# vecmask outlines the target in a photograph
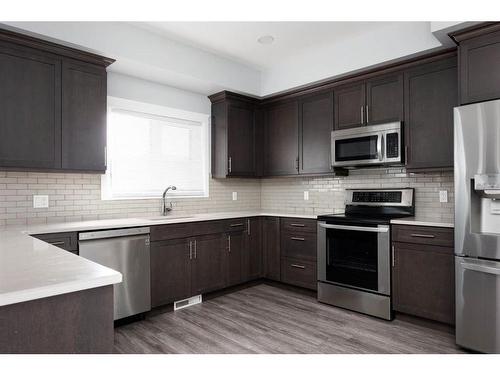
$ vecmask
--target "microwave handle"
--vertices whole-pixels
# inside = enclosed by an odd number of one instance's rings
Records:
[[[381,134],[378,136],[377,145],[377,153],[379,161],[383,161],[383,150],[384,140],[384,136],[385,135]]]
[[[347,230],[358,231],[371,232],[386,233],[390,230],[389,229],[388,227],[365,227],[361,226],[339,225],[335,225],[331,224],[319,223],[319,226],[328,229],[334,229]]]

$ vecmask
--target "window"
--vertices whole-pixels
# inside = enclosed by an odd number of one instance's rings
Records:
[[[183,197],[208,197],[208,116],[169,108],[110,97],[108,103],[107,173],[102,177],[102,199],[123,199],[160,198],[166,186],[175,185],[178,190],[169,192],[172,196]]]

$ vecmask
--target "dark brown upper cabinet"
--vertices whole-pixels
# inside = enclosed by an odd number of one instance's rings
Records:
[[[366,94],[365,117],[365,123],[369,125],[394,121],[403,121],[403,74],[399,74],[385,75],[381,77],[374,78],[366,82]]]
[[[299,171],[298,138],[298,102],[294,100],[290,101],[271,105],[265,109],[265,164],[264,174],[267,176],[276,176],[297,175]]]
[[[305,97],[299,100],[299,174],[319,174],[331,172],[331,132],[333,129],[333,91],[328,92]]]
[[[107,81],[106,70],[101,67],[82,63],[72,60],[64,60],[62,72],[63,87],[62,104],[62,168],[68,170],[95,171],[102,172],[106,171],[106,117]]]
[[[409,171],[440,169],[452,169],[454,164],[453,153],[453,108],[458,105],[457,58],[453,56],[443,60],[437,61],[414,68],[405,72],[405,123],[406,145],[406,166]]]
[[[343,129],[361,126],[365,124],[365,83],[357,83],[338,87],[334,90],[335,106],[334,112],[335,114],[335,129]]]
[[[260,171],[256,154],[257,138],[257,112],[256,104],[252,99],[225,91],[224,92],[210,96],[212,103],[212,176],[216,178],[235,177],[255,177],[259,175]]]
[[[114,61],[107,58],[5,30],[0,31],[0,168],[28,170],[70,170],[104,172],[106,168],[105,161],[106,131],[106,67]]]
[[[458,43],[460,87],[460,104],[466,104],[500,98],[500,64],[497,62],[500,61],[500,22],[486,23],[485,24],[452,34],[452,38]]]
[[[36,168],[51,169],[61,167],[61,61],[57,56],[27,47],[0,42],[0,167]]]
[[[403,75],[399,73],[380,76],[357,83],[340,86],[334,90],[335,106],[335,129],[342,129],[375,124],[393,121],[403,121]]]

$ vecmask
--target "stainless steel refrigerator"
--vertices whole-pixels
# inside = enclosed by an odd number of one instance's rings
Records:
[[[500,353],[500,100],[486,102],[458,107],[454,109],[455,134],[454,139],[455,163],[454,167],[455,185],[455,249],[456,293],[456,343],[463,347],[486,353]]]

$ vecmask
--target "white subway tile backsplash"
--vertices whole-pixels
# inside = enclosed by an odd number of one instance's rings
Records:
[[[389,169],[375,169],[351,170],[349,177],[311,177],[258,179],[232,179],[224,180],[210,179],[209,198],[173,199],[175,213],[180,215],[224,211],[258,210],[310,214],[342,212],[344,204],[344,189],[352,188],[414,187],[416,191],[416,208],[417,214],[446,219],[453,218],[453,172],[443,172],[420,174],[407,174],[403,168],[391,168]],[[161,206],[160,199],[121,200],[105,201],[101,200],[100,175],[69,173],[9,172],[1,171],[0,176],[0,226],[15,224],[33,224],[114,218],[156,216],[160,214]],[[44,209],[33,209],[32,200],[35,194],[49,195],[49,207]],[[442,188],[448,190],[449,203],[439,203],[439,192]],[[238,191],[238,200],[232,201],[232,191]],[[304,190],[309,191],[309,200],[302,199]]]

